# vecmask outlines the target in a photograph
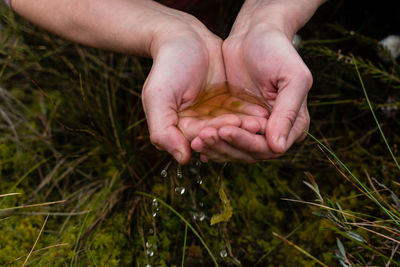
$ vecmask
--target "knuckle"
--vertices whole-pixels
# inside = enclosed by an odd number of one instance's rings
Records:
[[[304,78],[304,82],[305,80],[307,90],[310,90],[312,86],[313,82],[313,78],[312,74],[308,68],[306,67],[304,67],[302,71],[302,75]]]
[[[150,140],[153,145],[159,150],[164,150],[163,145],[162,146],[163,142],[162,139],[163,141],[162,135],[161,135],[157,133],[154,133],[150,134]]]
[[[298,114],[296,111],[292,110],[287,110],[283,115],[282,113],[282,118],[288,121],[291,125],[292,128],[293,126]]]

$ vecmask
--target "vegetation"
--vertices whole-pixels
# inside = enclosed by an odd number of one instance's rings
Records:
[[[359,17],[347,22],[344,4],[329,3],[300,33],[304,40],[300,53],[314,74],[314,85],[309,97],[309,108],[312,120],[309,138],[295,146],[283,157],[251,165],[229,164],[200,164],[196,156],[188,166],[178,166],[168,154],[159,152],[150,144],[140,98],[141,88],[151,65],[150,60],[91,49],[67,42],[31,25],[4,7],[0,9],[0,265],[11,266],[37,265],[44,266],[318,266],[400,266],[399,246],[400,242],[400,190],[398,161],[399,127],[399,66],[396,60],[384,61],[378,55],[384,53],[378,43],[381,37],[374,26],[369,31],[363,26],[353,28]],[[237,5],[228,4],[220,19],[231,20]],[[344,11],[344,15],[335,21],[323,16],[334,10]],[[222,36],[228,32],[229,26],[219,28]],[[387,26],[381,34],[392,34]],[[321,21],[337,23],[321,25]]]

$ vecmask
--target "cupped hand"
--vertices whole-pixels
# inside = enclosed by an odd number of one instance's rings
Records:
[[[223,43],[223,53],[227,78],[229,82],[235,86],[236,93],[244,93],[252,95],[272,108],[267,117],[267,121],[264,135],[254,134],[233,125],[221,127],[213,133],[238,150],[241,150],[242,154],[236,154],[236,160],[243,160],[251,162],[247,156],[251,156],[253,161],[272,158],[284,153],[292,144],[305,138],[305,131],[309,126],[309,115],[307,109],[307,94],[312,84],[312,75],[293,46],[290,39],[282,32],[275,30],[270,30],[262,25],[250,29],[240,34],[233,34]],[[206,145],[213,136],[206,136],[200,141],[204,147],[201,151],[204,158],[213,158],[218,149],[210,150]]]
[[[189,22],[174,24],[156,33],[157,38],[152,42],[151,53],[153,60],[153,65],[144,85],[142,99],[150,133],[151,142],[159,149],[168,151],[179,163],[184,164],[190,160],[191,152],[190,142],[197,137],[200,132],[209,129],[215,130],[227,125],[246,128],[249,123],[242,125],[242,117],[228,112],[221,113],[217,116],[200,117],[193,114],[189,116],[183,114],[179,120],[178,113],[194,105],[196,100],[202,91],[210,91],[209,84],[222,84],[226,79],[222,55],[222,40],[210,32],[199,22],[189,15],[182,15]],[[214,146],[220,147],[223,142],[225,148],[214,152],[217,160],[230,153],[231,146],[227,144],[217,136],[209,147],[212,151]],[[249,126],[254,128],[254,124]]]

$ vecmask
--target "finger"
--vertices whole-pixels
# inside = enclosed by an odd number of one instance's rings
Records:
[[[236,127],[230,126],[226,126],[221,128],[217,131],[220,138],[229,144],[240,150],[245,151],[253,155],[257,159],[266,159],[278,156],[269,148],[268,143],[264,135],[253,134],[243,129]]]
[[[199,137],[198,136],[194,138],[191,142],[191,148],[197,152],[199,152],[205,150],[206,146],[205,142]]]
[[[306,131],[307,132],[309,128],[310,118],[307,107],[307,100],[305,99],[300,110],[295,122],[289,134],[288,141],[288,146],[290,147],[293,143],[303,141],[307,135]]]
[[[178,124],[179,128],[182,132],[186,138],[186,139],[190,141],[194,139],[199,133],[203,128],[208,127],[219,128],[225,125],[240,126],[242,122],[240,118],[233,114],[225,114],[214,118],[208,117],[204,119],[188,117],[180,118]]]
[[[200,154],[200,160],[204,163],[210,162],[209,161],[208,157],[202,154]]]
[[[241,114],[235,114],[241,119],[241,123],[240,128],[241,128],[250,132],[251,133],[255,134],[257,133],[261,134],[265,134],[266,125],[267,123],[267,119],[262,117],[245,115]]]
[[[218,162],[222,163],[223,162],[231,162],[250,163],[254,163],[258,161],[256,160],[249,155],[239,151],[240,150],[231,151],[227,154],[220,153],[220,152],[215,149],[217,148],[226,151],[231,147],[225,143],[223,142],[219,142],[217,146],[212,149],[207,149],[202,152],[201,151],[201,155],[206,157],[208,161]],[[224,147],[225,145],[229,148]]]
[[[293,78],[289,80],[283,81],[279,84],[278,94],[276,99],[270,116],[267,125],[267,131],[266,131],[268,143],[272,150],[277,153],[284,153],[289,148],[290,144],[288,141],[289,134],[295,122],[305,98],[312,84],[312,76],[306,67],[305,70],[298,74]]]
[[[199,133],[199,137],[203,143],[202,149],[198,151],[203,155],[204,155],[210,160],[218,162],[239,161],[249,163],[256,162],[250,155],[231,146],[219,138],[217,129],[210,127],[206,127]]]

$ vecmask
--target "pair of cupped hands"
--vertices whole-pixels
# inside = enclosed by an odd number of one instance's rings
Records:
[[[192,150],[199,152],[201,161],[205,162],[210,161],[223,162],[232,161],[250,163],[276,157],[285,152],[293,143],[304,139],[309,125],[309,115],[307,109],[307,95],[312,83],[312,75],[292,44],[292,36],[288,36],[277,27],[262,24],[246,26],[235,25],[227,39],[223,40],[209,31],[202,23],[190,15],[165,30],[159,30],[152,41],[151,50],[153,65],[142,92],[142,99],[150,133],[150,140],[158,149],[168,151],[181,165],[189,162]],[[224,87],[229,93],[218,93]]]

